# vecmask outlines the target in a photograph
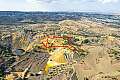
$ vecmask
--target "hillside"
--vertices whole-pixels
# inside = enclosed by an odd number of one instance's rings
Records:
[[[119,80],[120,78],[120,30],[119,28],[115,28],[108,25],[88,20],[86,19],[82,19],[84,20],[66,20],[60,21],[57,23],[45,23],[29,24],[10,26],[1,26],[0,35],[0,50],[2,54],[0,56],[0,65],[1,69],[6,68],[2,71],[5,73],[3,78],[7,80],[22,79],[22,80],[26,79],[37,80]],[[1,65],[5,65],[5,67],[3,66]]]

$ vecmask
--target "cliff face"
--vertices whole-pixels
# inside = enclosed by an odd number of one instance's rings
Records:
[[[16,32],[14,33],[13,34],[13,44],[14,48],[19,49],[23,49],[24,51],[27,47],[29,43],[28,38],[27,40],[27,36],[20,34],[22,33]]]

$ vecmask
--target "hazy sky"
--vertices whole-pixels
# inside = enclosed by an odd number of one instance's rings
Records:
[[[120,0],[0,0],[0,11],[62,11],[77,12],[114,12],[112,13],[120,12]]]

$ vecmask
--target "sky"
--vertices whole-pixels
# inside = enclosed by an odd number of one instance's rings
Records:
[[[113,13],[119,13],[120,11],[120,0],[0,0],[0,11],[44,11],[55,12],[59,11],[70,12],[98,12]]]

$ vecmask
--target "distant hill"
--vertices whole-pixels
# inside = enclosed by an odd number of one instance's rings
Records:
[[[120,23],[120,18],[119,16],[117,17],[113,15],[102,14],[85,12],[27,12],[11,11],[0,11],[0,24],[17,24],[21,23],[19,24],[24,23],[40,23],[46,21],[55,21],[70,20],[79,20],[83,18],[83,17],[86,18],[90,19],[91,20],[100,22],[111,23],[120,24],[119,21]]]
[[[36,23],[44,21],[59,21],[67,19],[71,19],[74,20],[72,19],[76,20],[80,19],[80,18],[82,14],[83,13],[71,13],[57,12],[18,12],[12,11],[14,12],[6,11],[1,11],[0,14],[0,24],[7,24],[20,23],[24,23],[25,20],[25,24],[28,20],[28,24],[30,22],[36,22]]]

